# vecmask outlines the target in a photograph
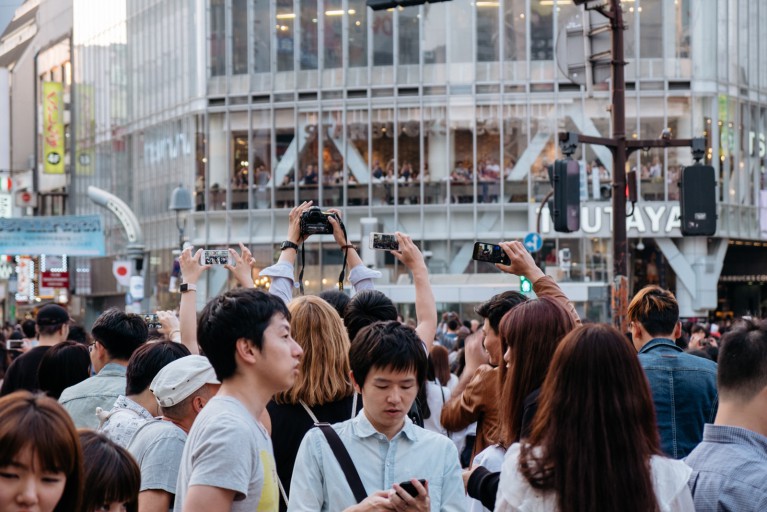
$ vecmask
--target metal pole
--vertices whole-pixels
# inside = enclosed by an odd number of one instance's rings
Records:
[[[626,316],[628,289],[627,266],[626,201],[625,193],[626,183],[625,165],[626,160],[625,105],[624,48],[623,39],[624,29],[621,6],[618,0],[611,0],[612,48],[613,53],[612,68],[613,89],[612,100],[613,132],[612,137],[615,144],[613,151],[612,195],[613,243],[613,295],[612,304],[614,325],[622,331],[626,332]]]

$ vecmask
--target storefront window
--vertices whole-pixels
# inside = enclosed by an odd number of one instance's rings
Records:
[[[319,167],[319,134],[318,117],[316,113],[299,113],[298,136],[298,142],[303,142],[298,151],[298,159],[297,176],[300,189],[299,202],[313,200],[317,205],[319,198],[319,186],[320,182]]]
[[[477,175],[478,186],[477,195],[477,202],[484,203],[493,203],[499,201],[503,171],[500,158],[501,137],[500,122],[500,109],[496,104],[486,106],[478,106],[476,110]]]
[[[474,48],[474,42],[471,37],[466,37],[473,32],[473,23],[472,6],[470,2],[460,2],[448,2],[446,5],[449,12],[451,41],[450,54],[450,59],[452,63],[464,63],[473,62]],[[450,81],[454,81],[456,75],[452,75]],[[451,67],[451,71],[455,68]]]
[[[216,210],[225,209],[226,205],[226,190],[229,182],[229,178],[228,135],[229,131],[227,126],[225,114],[211,114],[209,118],[208,141],[208,147],[209,153],[208,160],[209,175],[210,179],[208,209]]]
[[[469,203],[473,202],[475,170],[475,164],[473,152],[473,128],[475,112],[473,108],[451,105],[449,112],[450,135],[452,142],[452,159],[453,164],[450,170],[450,178],[449,201],[453,203]]]
[[[269,0],[254,0],[254,18],[253,33],[254,37],[253,70],[254,73],[270,73],[270,58],[272,34],[272,27],[268,24],[270,9],[270,4]]]
[[[499,4],[496,2],[475,2],[476,8],[477,25],[476,29],[477,39],[477,62],[495,62],[499,60],[499,25],[498,21],[499,13]]]
[[[367,15],[368,9],[364,0],[348,0],[349,12],[348,47],[349,57],[349,67],[360,67],[367,66]]]
[[[397,174],[397,204],[407,205],[420,203],[421,190],[420,167],[420,109],[413,108],[411,109],[400,109],[398,116],[398,135]]]
[[[398,12],[399,32],[398,31],[399,41],[399,65],[410,65],[419,63],[419,9],[415,7],[413,8],[405,9]]]
[[[220,76],[225,74],[226,70],[225,17],[225,0],[211,0],[209,13],[210,31],[209,49],[210,55],[210,71],[212,76]]]
[[[277,55],[277,71],[292,71],[294,68],[294,48],[295,40],[294,21],[296,16],[294,12],[293,4],[293,0],[276,0],[276,22],[275,27],[276,33]]]
[[[324,67],[328,69],[331,68],[338,68],[342,66],[343,58],[342,25],[344,14],[341,0],[325,0],[324,5],[325,10],[324,17]]]
[[[373,183],[373,204],[388,204],[394,198],[390,187],[385,187],[392,184],[395,179],[395,160],[393,139],[395,135],[394,114],[392,109],[381,109],[372,111],[371,135],[372,143],[372,166],[371,179]]]
[[[272,173],[276,188],[275,195],[275,207],[280,208],[292,208],[295,204],[295,188],[297,184],[295,169],[299,149],[295,135],[294,109],[276,109],[274,113],[275,129],[275,166]]]
[[[204,128],[204,119],[203,115],[198,115],[195,119],[196,128],[195,161],[195,176],[194,197],[195,211],[204,211],[206,208],[206,197],[205,190],[206,178],[207,158],[206,154],[207,150],[207,140]]]
[[[369,140],[368,127],[369,116],[367,110],[349,110],[347,114],[346,155],[345,160],[348,166],[348,172],[345,177],[347,188],[346,204],[350,206],[368,205],[368,184],[371,178],[369,152]]]
[[[527,202],[529,167],[528,159],[532,159],[534,151],[528,141],[527,118],[528,107],[524,105],[508,105],[503,108],[503,139],[502,174],[504,181],[504,194],[509,202]],[[529,148],[531,152],[527,153]]]
[[[251,115],[251,155],[249,168],[253,174],[252,181],[252,188],[253,194],[252,207],[259,209],[269,208],[271,204],[271,170],[272,136],[270,111],[253,111]]]
[[[423,110],[423,124],[424,152],[426,159],[421,176],[424,183],[434,185],[429,187],[425,199],[427,203],[444,203],[448,197],[445,185],[450,180],[451,170],[454,162],[451,151],[452,142],[451,140],[452,132],[449,132],[446,120],[447,114],[445,107],[428,107]]]
[[[549,61],[553,59],[553,9],[551,4],[533,2],[530,8],[530,35],[531,53],[530,58],[534,61]]]
[[[341,111],[331,111],[323,113],[322,134],[322,147],[321,170],[319,178],[322,185],[322,207],[341,206],[344,202],[343,192],[344,170],[343,146],[344,142],[344,133],[343,116]]]
[[[302,70],[312,70],[318,68],[318,23],[317,0],[300,0],[301,7],[300,16],[301,37],[300,58],[300,66]]]
[[[373,61],[373,66],[385,66],[393,64],[393,13],[388,11],[373,11],[373,28],[372,26],[374,48]]]
[[[635,9],[642,9],[639,11],[640,35],[640,58],[662,58],[663,54],[662,7],[661,0],[642,0],[640,6],[642,7],[629,7],[629,13],[633,14]]]
[[[232,0],[231,18],[232,34],[232,58],[233,74],[244,74],[248,72],[248,46],[247,41],[248,37],[247,12],[247,8],[248,0]]]
[[[252,181],[250,174],[249,149],[248,124],[247,118],[248,114],[244,112],[230,113],[231,139],[232,141],[230,162],[231,178],[230,177],[232,194],[231,203],[231,209],[246,209],[249,207],[248,202],[248,195],[249,185]]]

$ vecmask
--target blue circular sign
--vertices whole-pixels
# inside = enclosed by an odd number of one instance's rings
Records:
[[[523,244],[527,248],[529,252],[534,253],[540,251],[542,247],[543,241],[541,235],[537,233],[530,233],[525,236]]]

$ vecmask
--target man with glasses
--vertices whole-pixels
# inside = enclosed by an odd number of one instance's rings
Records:
[[[148,330],[144,319],[139,315],[125,313],[113,307],[103,313],[94,323],[92,330],[94,342],[89,346],[91,362],[96,375],[64,390],[59,400],[63,407],[68,411],[77,427],[95,429],[99,426],[99,419],[96,413],[97,406],[105,410],[110,410],[117,398],[126,391],[126,368],[133,352],[147,340]]]

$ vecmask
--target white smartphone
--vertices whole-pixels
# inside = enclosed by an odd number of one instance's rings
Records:
[[[204,250],[201,255],[201,264],[206,265],[224,265],[229,263],[229,250]]]
[[[399,244],[395,234],[385,233],[376,233],[374,232],[369,234],[369,248],[377,250],[399,250]]]

